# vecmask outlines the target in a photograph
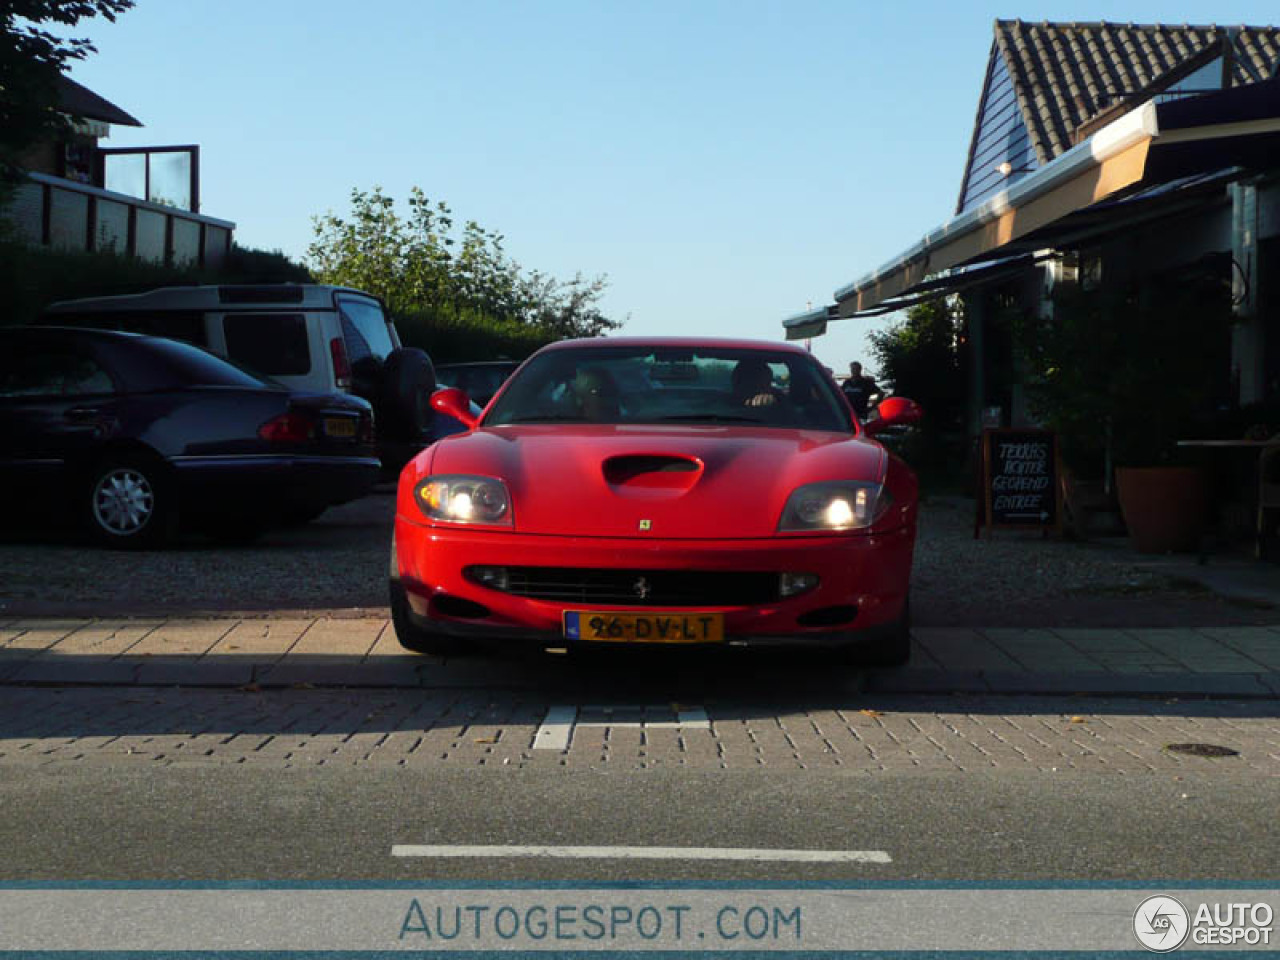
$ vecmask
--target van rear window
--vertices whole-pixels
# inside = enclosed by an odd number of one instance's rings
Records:
[[[338,298],[338,306],[342,317],[344,337],[353,363],[371,356],[379,361],[384,360],[394,350],[387,319],[377,301],[358,299],[349,296]]]
[[[224,316],[224,327],[228,359],[268,376],[305,375],[311,371],[311,362],[304,315],[287,313],[243,314],[237,313]]]

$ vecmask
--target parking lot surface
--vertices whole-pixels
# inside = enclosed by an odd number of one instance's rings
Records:
[[[388,486],[378,493],[332,510],[305,527],[272,530],[257,543],[233,549],[191,536],[175,549],[140,553],[87,549],[68,536],[37,529],[0,538],[0,617],[140,617],[309,614],[350,617],[386,614],[386,576],[394,501]],[[1233,557],[1221,557],[1200,568],[1193,558],[1151,558],[1132,553],[1123,540],[1079,543],[1008,531],[974,539],[971,501],[941,498],[923,503],[912,580],[912,617],[922,627],[1215,627],[1280,623],[1280,587],[1261,592],[1262,600],[1225,596],[1188,575],[1214,574],[1228,586],[1244,567]]]

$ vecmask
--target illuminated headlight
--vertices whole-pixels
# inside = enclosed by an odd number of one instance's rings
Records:
[[[492,478],[473,476],[434,476],[420,481],[415,489],[415,500],[422,513],[430,519],[458,523],[512,526],[510,499],[503,481]]]
[[[789,497],[778,527],[779,532],[792,531],[853,530],[869,527],[882,517],[892,502],[889,493],[879,484],[848,482],[826,482],[806,485],[795,490]]]

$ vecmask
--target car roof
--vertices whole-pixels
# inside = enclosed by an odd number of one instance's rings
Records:
[[[104,312],[162,310],[202,310],[235,311],[260,309],[275,310],[291,308],[333,310],[334,295],[341,293],[378,300],[376,296],[354,288],[317,284],[279,284],[235,284],[164,287],[142,293],[77,299],[55,302],[45,308],[45,314],[80,313],[90,310]]]
[[[604,347],[641,348],[711,349],[716,350],[754,350],[810,356],[809,352],[795,344],[777,341],[729,338],[687,337],[609,337],[584,338],[560,341],[543,347],[539,352],[600,348]]]

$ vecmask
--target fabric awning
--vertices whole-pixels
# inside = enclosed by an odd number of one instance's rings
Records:
[[[904,309],[933,298],[1016,275],[1035,263],[1037,259],[1030,255],[1020,255],[989,264],[959,270],[915,284],[898,296],[888,299],[865,311],[849,316],[858,317],[878,316]],[[826,333],[828,321],[841,318],[834,304],[825,308],[810,311],[787,318],[784,322],[786,340],[800,340],[820,336]]]

